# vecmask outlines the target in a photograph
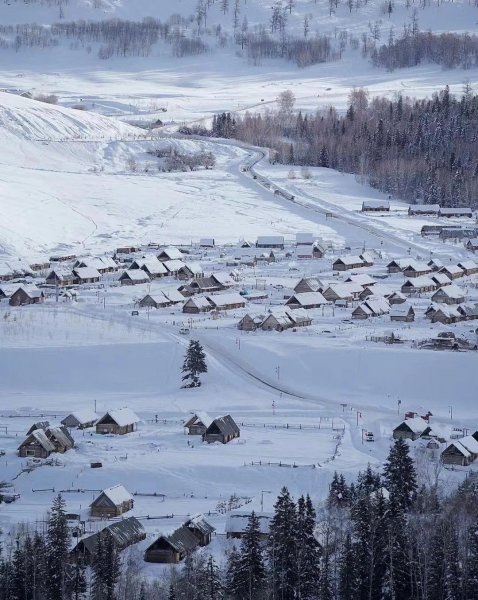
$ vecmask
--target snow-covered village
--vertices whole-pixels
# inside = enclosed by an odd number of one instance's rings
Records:
[[[165,0],[7,0],[0,7],[0,600],[478,600],[478,6],[467,0],[178,0],[173,6]]]

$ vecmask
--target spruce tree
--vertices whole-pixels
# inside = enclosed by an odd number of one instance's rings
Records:
[[[240,551],[235,561],[233,582],[234,580],[235,597],[241,597],[253,600],[260,598],[265,585],[266,575],[262,545],[260,539],[260,526],[259,519],[253,510],[250,516],[247,524],[241,544]],[[237,596],[237,591],[239,591],[240,596]]]
[[[320,565],[322,550],[315,536],[316,520],[316,513],[309,495],[305,499],[302,495],[297,502],[297,554],[298,588],[301,599],[306,600],[310,598],[314,598],[319,585],[321,574]]]
[[[47,600],[64,600],[66,586],[65,571],[68,558],[69,542],[69,533],[67,523],[65,508],[65,503],[61,495],[58,495],[53,502],[49,517],[47,539]]]
[[[356,559],[356,554],[350,533],[347,533],[341,552],[339,560],[339,576],[338,587],[340,600],[355,600],[356,596],[357,588]]]
[[[390,494],[390,501],[403,510],[410,508],[414,501],[417,488],[417,482],[416,473],[413,460],[409,454],[409,448],[406,442],[401,439],[397,439],[391,449],[384,467],[384,476],[385,486]]]
[[[476,519],[471,527],[469,528],[466,549],[467,547],[467,575],[465,591],[465,600],[471,600],[474,598],[478,598],[478,519]]]
[[[219,570],[219,569],[213,557],[209,556],[204,566],[203,565],[199,574],[196,597],[201,600],[222,600],[224,591]]]
[[[449,523],[447,529],[446,542],[444,556],[445,560],[444,581],[444,600],[459,600],[462,598],[461,591],[461,571],[459,561],[458,541],[456,531],[456,523]]]
[[[207,367],[205,359],[205,354],[198,340],[191,340],[185,356],[182,371],[183,375],[182,379],[183,383],[182,388],[192,388],[201,386],[201,382],[199,376],[203,373],[207,373]]]
[[[226,572],[225,589],[228,596],[236,600],[240,600],[244,588],[241,585],[240,555],[235,546],[234,546],[229,554],[227,563]]]
[[[171,582],[169,589],[168,600],[177,600],[177,595],[176,597],[175,589],[172,583]]]
[[[268,551],[269,565],[272,585],[278,598],[282,600],[294,600],[297,586],[297,518],[296,507],[286,487],[283,487],[274,506],[275,512],[271,521]]]

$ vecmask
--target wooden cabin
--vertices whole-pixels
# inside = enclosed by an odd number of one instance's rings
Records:
[[[298,282],[294,288],[294,293],[317,292],[322,292],[326,287],[318,278],[314,278],[310,277],[311,278],[303,278]]]
[[[240,429],[230,415],[214,419],[208,427],[203,435],[203,440],[209,443],[220,442],[225,444],[236,438],[240,438]]]
[[[464,217],[469,218],[473,218],[473,212],[471,208],[465,207],[440,207],[438,215],[439,217],[454,218],[462,218]]]
[[[391,321],[400,322],[413,322],[415,319],[415,312],[412,306],[407,303],[401,303],[393,306],[390,311],[390,317]]]
[[[462,269],[463,269],[465,275],[467,276],[471,275],[476,274],[478,273],[478,264],[471,260],[464,260],[460,262],[456,265]]]
[[[425,276],[419,276],[421,277],[411,278],[407,279],[401,287],[401,292],[407,295],[427,292],[436,290],[437,286],[435,282],[429,277]]]
[[[408,278],[413,278],[420,277],[426,275],[432,271],[432,268],[428,264],[424,262],[414,261],[409,261],[407,265],[402,269],[404,276]]]
[[[349,255],[338,258],[334,261],[332,266],[333,270],[340,271],[344,271],[359,268],[366,266],[365,261],[359,256],[353,256]]]
[[[260,328],[266,317],[264,314],[252,315],[248,313],[238,322],[238,329],[244,331],[255,331]]]
[[[198,314],[211,311],[213,309],[213,305],[209,302],[207,298],[203,297],[191,297],[184,303],[183,307],[182,312],[188,314]]]
[[[146,532],[139,520],[134,517],[129,517],[115,522],[107,526],[98,532],[83,538],[78,542],[71,552],[70,555],[74,561],[80,561],[84,564],[91,565],[96,554],[99,538],[103,541],[107,536],[111,536],[114,542],[116,550],[120,552],[146,538]]]
[[[285,241],[283,236],[260,236],[257,238],[256,245],[257,248],[273,248],[284,249],[285,245]]]
[[[44,303],[45,299],[45,295],[43,291],[36,288],[32,288],[21,286],[10,296],[9,303],[10,306],[21,306],[35,304],[40,304]]]
[[[318,259],[322,258],[325,254],[325,248],[316,242],[310,245],[301,245],[297,247],[296,256],[299,259]]]
[[[150,257],[135,260],[131,263],[130,270],[141,270],[145,272],[150,279],[154,279],[162,277],[168,274],[167,270],[161,262],[154,256],[148,256]]]
[[[438,272],[446,274],[451,280],[459,278],[464,276],[465,273],[464,270],[457,265],[446,265]]]
[[[417,416],[406,420],[399,424],[393,431],[393,439],[407,439],[414,440],[427,435],[431,432],[431,428],[426,420],[421,417]]]
[[[465,298],[464,292],[461,288],[456,285],[452,284],[439,289],[433,294],[431,298],[432,302],[437,302],[444,303],[449,305],[460,304],[464,302]]]
[[[202,515],[198,515],[186,521],[185,525],[196,537],[199,541],[199,546],[204,547],[210,544],[215,528],[206,521]]]
[[[212,424],[213,420],[207,413],[203,412],[198,412],[193,415],[184,423],[184,427],[188,430],[188,435],[205,435],[207,428]]]
[[[352,315],[352,319],[366,319],[372,317],[378,317],[388,313],[390,310],[390,306],[387,300],[384,298],[372,296],[365,301],[353,310]]]
[[[410,205],[408,211],[409,216],[423,215],[427,215],[438,216],[441,207],[437,204],[416,204],[414,205]]]
[[[60,422],[66,427],[71,428],[84,429],[88,428],[93,427],[98,419],[98,415],[92,410],[83,410],[75,411],[69,414]]]
[[[72,270],[75,278],[75,283],[82,284],[87,284],[99,282],[101,278],[101,274],[99,272],[96,268],[88,267],[79,267]]]
[[[474,462],[478,457],[478,432],[476,432],[472,435],[466,436],[450,443],[448,447],[441,453],[441,460],[443,464],[464,466],[468,466]]]
[[[47,284],[58,286],[63,286],[74,285],[76,281],[76,277],[72,271],[58,267],[54,267],[48,274],[45,280]]]
[[[167,247],[163,248],[157,256],[158,260],[162,262],[166,261],[177,260],[182,260],[184,256],[182,252],[178,248],[174,247]]]
[[[90,504],[91,516],[106,518],[117,517],[127,512],[133,508],[134,502],[133,498],[129,492],[125,489],[123,485],[119,484],[102,491],[98,497]]]
[[[150,278],[148,274],[144,270],[140,269],[130,269],[125,271],[120,275],[119,280],[121,285],[135,285],[142,284],[150,282]]]
[[[478,238],[469,238],[465,244],[465,247],[469,250],[473,252],[474,252],[478,251]]]
[[[229,293],[217,294],[212,295],[205,297],[214,310],[224,311],[227,310],[231,310],[245,307],[246,303],[246,299],[237,292],[227,292]]]
[[[323,295],[319,292],[304,292],[302,293],[296,293],[289,298],[286,302],[285,305],[293,309],[299,308],[308,309],[318,308],[324,305],[329,303]]]
[[[30,433],[18,448],[18,457],[39,458],[44,459],[49,457],[51,453],[55,452],[55,444],[48,438],[44,429],[36,429]]]
[[[109,411],[96,422],[96,433],[103,434],[110,434],[123,435],[134,431],[140,421],[139,417],[134,412],[127,408]]]
[[[187,526],[183,525],[171,533],[160,535],[146,550],[144,556],[145,562],[160,563],[176,564],[180,562],[185,558],[192,553],[200,546],[200,542],[198,538]]]

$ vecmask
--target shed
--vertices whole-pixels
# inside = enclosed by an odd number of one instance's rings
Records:
[[[416,417],[407,419],[398,425],[393,431],[393,439],[408,439],[415,440],[431,432],[431,428],[428,423],[421,417]]]
[[[362,204],[362,212],[390,212],[390,202],[383,200],[364,200]]]
[[[457,266],[463,270],[465,275],[469,276],[478,273],[478,264],[476,263],[472,260],[464,260],[460,262],[459,262]]]
[[[92,410],[86,410],[88,409],[71,412],[60,422],[65,426],[71,428],[85,429],[94,426],[94,425],[98,419],[98,415]]]
[[[252,314],[248,313],[238,322],[238,329],[244,331],[254,331],[261,327],[262,324],[265,319],[266,318],[264,314]]]
[[[200,543],[198,538],[187,526],[183,525],[169,534],[162,534],[146,549],[144,557],[145,562],[162,563],[178,563],[197,549]]]
[[[127,408],[123,408],[117,410],[109,411],[96,422],[96,433],[105,434],[116,434],[121,435],[133,432],[140,421],[139,417],[134,412]]]
[[[117,517],[132,509],[134,504],[133,496],[120,484],[104,489],[96,499],[90,504],[91,516],[106,518]]]
[[[472,218],[473,216],[473,212],[471,208],[465,207],[453,207],[455,208],[447,207],[440,207],[439,214],[440,217],[455,218],[459,218],[463,217]]]
[[[199,411],[193,415],[184,423],[184,427],[188,430],[188,435],[201,435],[205,434],[207,429],[211,424],[214,420],[205,412]]]
[[[214,419],[211,424],[207,427],[206,431],[203,435],[203,440],[209,443],[220,442],[225,444],[236,438],[240,437],[240,429],[230,415]]]
[[[314,244],[308,245],[301,245],[297,247],[296,255],[298,259],[318,259],[323,257],[325,253],[325,249],[319,243],[315,242]]]

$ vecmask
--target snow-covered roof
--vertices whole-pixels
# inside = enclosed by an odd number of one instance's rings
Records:
[[[186,262],[185,265],[188,270],[194,275],[199,275],[203,274],[203,269],[201,265],[197,262]]]
[[[403,270],[410,270],[418,272],[428,272],[432,270],[430,266],[427,263],[420,261],[415,260],[411,259],[413,260],[408,260],[404,266],[403,265]]]
[[[458,286],[454,284],[450,284],[452,285],[445,286],[441,288],[436,292],[432,296],[432,300],[437,301],[434,299],[439,297],[444,296],[451,299],[459,299],[464,297],[464,291]]]
[[[428,422],[421,417],[417,417],[409,418],[402,422],[402,426],[404,424],[409,427],[411,431],[417,434],[422,434],[429,426]]]
[[[403,285],[408,287],[423,288],[428,287],[432,287],[436,286],[435,282],[430,277],[426,276],[419,276],[419,277],[408,279],[405,281]]]
[[[300,306],[305,306],[319,304],[328,304],[328,302],[320,292],[303,292],[301,293],[296,293],[290,298],[288,302],[295,299]]]
[[[379,316],[388,313],[390,310],[390,306],[387,300],[383,297],[369,296],[366,301],[361,304],[358,308],[361,308],[366,314]]]
[[[123,408],[115,410],[109,411],[103,416],[109,415],[114,422],[120,427],[140,422],[140,418],[129,408]]]
[[[366,290],[371,293],[370,294],[370,295],[386,297],[390,296],[392,292],[391,288],[385,285],[378,283],[371,286],[364,286],[364,291]]]
[[[457,265],[444,265],[446,266],[442,267],[441,271],[447,271],[452,274],[463,274],[463,269]]]
[[[240,511],[242,512],[231,512],[226,519],[225,530],[226,533],[243,533],[247,528],[251,512]],[[268,534],[270,529],[270,525],[273,515],[269,513],[264,513],[258,512],[254,514],[258,518],[259,524],[259,529],[262,534]]]
[[[449,277],[446,273],[442,273],[438,272],[440,273],[434,273],[431,277],[435,282],[441,285],[448,285],[451,281]]]
[[[174,289],[163,289],[162,292],[166,299],[170,301],[170,302],[174,302],[178,303],[183,301],[184,297],[178,290]]]
[[[404,316],[408,315],[409,311],[413,309],[411,305],[407,303],[403,303],[399,304],[393,304],[390,310],[390,317],[397,317]]]
[[[257,241],[257,245],[272,245],[276,244],[276,245],[280,246],[284,245],[284,236],[280,236],[276,235],[278,236],[258,236]]]
[[[459,267],[465,270],[470,270],[475,269],[477,268],[477,264],[472,260],[462,260],[464,261],[460,261],[458,264]]]
[[[49,440],[44,429],[36,429],[29,434],[26,439],[24,443],[30,438],[33,437],[35,441],[39,443],[46,451],[51,452],[55,452],[55,446],[52,441]]]
[[[378,209],[382,208],[388,210],[390,209],[390,204],[388,201],[384,200],[364,200],[362,204],[362,209]]]
[[[133,499],[132,495],[128,492],[124,486],[120,484],[104,489],[102,492],[116,507],[124,502],[127,502]]]
[[[196,411],[193,416],[188,419],[187,422],[189,424],[194,424],[200,421],[206,428],[210,426],[214,419],[206,412],[202,411]]]
[[[345,281],[345,283],[351,283],[349,282],[355,283],[363,287],[375,284],[376,280],[369,275],[365,273],[361,274],[350,275]]]
[[[99,417],[94,410],[84,409],[85,410],[74,411],[70,413],[63,419],[62,423],[70,416],[77,420],[79,424],[88,423],[96,421]]]
[[[237,304],[245,304],[245,298],[236,292],[227,292],[229,293],[212,294],[206,298],[215,306],[225,306]]]
[[[437,204],[416,204],[414,205],[410,205],[409,210],[418,214],[423,213],[438,213],[441,207]]]
[[[313,233],[307,232],[297,232],[296,235],[296,243],[299,244],[307,245],[311,245],[315,242],[316,238]]]
[[[198,309],[205,308],[211,308],[211,304],[206,297],[200,296],[190,297],[185,303],[184,306],[188,305],[189,306],[194,306],[198,308]]]
[[[166,268],[169,272],[173,272],[178,271],[184,266],[184,262],[181,260],[177,259],[173,259],[173,260],[164,261],[163,263]]]
[[[309,278],[303,278],[298,282],[294,288],[295,291],[301,284],[303,284],[308,285],[312,291],[316,291],[320,288],[324,287],[323,283],[317,278],[313,278],[311,277]]]
[[[127,277],[133,281],[149,281],[149,277],[147,273],[141,269],[130,269],[125,271],[124,271],[120,277],[121,278],[125,278]]]
[[[101,276],[97,269],[92,267],[79,267],[75,269],[74,268],[73,273],[80,279],[87,279],[100,278]]]
[[[334,262],[334,264],[339,261],[346,265],[351,265],[362,264],[365,262],[361,256],[355,255],[346,255],[344,256],[338,257]]]
[[[160,252],[159,256],[163,255],[161,254],[166,254],[166,255],[170,260],[181,259],[183,258],[183,254],[178,248],[174,247],[165,247],[160,250]]]
[[[440,207],[440,214],[447,215],[472,215],[472,209],[467,207],[458,207],[454,208],[446,207]]]
[[[135,262],[139,269],[146,270],[152,274],[166,274],[168,271],[160,261],[154,256],[150,256],[143,259],[137,259]]]
[[[201,247],[202,246],[214,247],[215,246],[215,242],[214,238],[201,238],[199,243]]]
[[[229,274],[225,272],[216,272],[211,275],[211,279],[212,278],[220,284],[224,286],[224,287],[228,287],[234,285],[235,283],[230,274]]]

